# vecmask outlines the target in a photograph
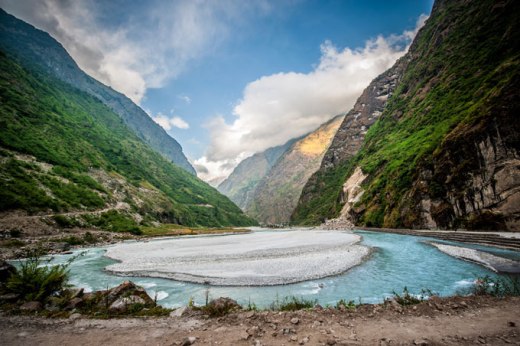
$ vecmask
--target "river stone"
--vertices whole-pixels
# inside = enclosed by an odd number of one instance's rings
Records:
[[[193,345],[196,341],[196,337],[190,336],[191,337],[186,337],[183,341],[182,346],[188,346]]]
[[[185,314],[188,309],[186,306],[184,306],[179,308],[178,308],[171,312],[169,316],[172,317],[181,317]]]
[[[208,310],[217,312],[222,313],[226,313],[232,310],[236,309],[240,309],[240,305],[234,300],[230,298],[225,297],[221,297],[211,301],[208,305]]]
[[[75,309],[82,305],[84,302],[82,298],[77,297],[72,299],[71,299],[66,307],[66,310],[70,310]]]
[[[41,310],[43,306],[41,302],[37,301],[29,301],[31,302],[27,302],[20,306],[20,310],[23,311],[29,312],[33,312]]]
[[[109,310],[113,312],[122,312],[126,311],[129,305],[136,304],[140,304],[145,305],[145,302],[146,303],[144,299],[138,296],[132,295],[132,296],[120,298],[118,299],[110,305]]]
[[[2,283],[7,282],[7,281],[11,276],[13,274],[16,272],[16,268],[14,266],[3,260],[0,260],[0,283]]]

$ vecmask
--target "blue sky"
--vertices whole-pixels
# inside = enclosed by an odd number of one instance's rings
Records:
[[[348,0],[338,1],[284,1],[194,0],[172,1],[108,1],[0,0],[2,8],[43,30],[47,31],[61,43],[86,72],[130,97],[142,107],[178,141],[203,178],[207,180],[227,175],[239,161],[255,152],[279,144],[310,131],[337,114],[346,112],[369,81],[390,66],[401,56],[432,6],[433,0],[373,1]]]

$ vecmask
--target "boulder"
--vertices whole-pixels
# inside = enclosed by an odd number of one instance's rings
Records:
[[[210,315],[223,315],[231,311],[236,309],[240,309],[241,307],[236,301],[230,298],[225,297],[221,297],[210,301],[210,302],[205,309],[210,312]]]
[[[182,317],[186,312],[188,308],[185,306],[178,308],[173,311],[168,315],[171,317]]]
[[[154,300],[146,293],[145,289],[141,287],[136,285],[130,281],[126,281],[116,287],[111,289],[107,292],[108,296],[107,297],[109,305],[111,305],[120,298],[124,297],[135,296],[140,297],[144,301],[143,305],[149,306],[151,307],[155,306]]]
[[[146,303],[144,299],[140,297],[135,295],[131,295],[131,296],[119,298],[110,305],[109,310],[109,311],[114,312],[126,312],[129,306],[133,305],[134,304],[140,304],[145,307]]]
[[[20,306],[20,310],[22,311],[29,312],[33,312],[41,310],[43,307],[42,303],[38,301],[29,301],[31,302],[27,302]]]
[[[84,302],[82,298],[76,297],[77,298],[72,298],[67,305],[65,309],[68,310],[72,310],[77,308],[81,306]]]
[[[16,268],[14,266],[3,260],[0,260],[0,283],[5,283],[10,277],[10,276],[16,272]]]

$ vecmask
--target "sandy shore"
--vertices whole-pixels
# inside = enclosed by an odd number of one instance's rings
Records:
[[[451,256],[476,263],[484,266],[496,272],[511,273],[520,273],[520,262],[506,258],[497,256],[486,252],[474,249],[455,246],[431,242],[428,243],[441,251]]]
[[[287,284],[321,278],[342,273],[359,264],[371,253],[369,248],[357,244],[362,237],[349,232],[311,231],[285,231],[274,233],[261,232],[248,234],[212,237],[155,240],[145,243],[135,243],[119,244],[107,249],[106,256],[121,262],[108,266],[106,269],[119,275],[130,275],[159,277],[191,282],[225,286],[251,286]]]

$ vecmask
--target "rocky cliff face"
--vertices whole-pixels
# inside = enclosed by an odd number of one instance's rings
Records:
[[[319,170],[306,186],[292,220],[298,223],[318,223],[328,218],[338,217],[346,202],[344,185],[357,171],[363,174],[360,199],[348,206],[347,217],[358,224],[391,227],[497,229],[519,229],[520,197],[520,186],[518,158],[520,129],[516,118],[519,110],[518,92],[520,85],[520,65],[519,42],[520,4],[515,1],[470,0],[461,2],[440,1],[435,3],[430,17],[415,39],[408,53],[397,63],[402,69],[393,93],[387,102],[378,121],[371,126],[358,150],[350,142],[344,131],[339,131]]]
[[[311,175],[318,169],[323,157],[343,119],[343,114],[327,122],[311,133],[296,141],[276,162],[263,179],[259,183],[254,192],[251,202],[245,209],[247,214],[266,224],[285,224],[290,221],[290,217],[297,203],[303,187]]]
[[[337,171],[342,171],[344,166],[359,152],[369,128],[380,118],[388,100],[392,95],[400,79],[410,57],[404,56],[394,66],[374,79],[362,93],[350,111],[346,114],[321,162],[319,169],[308,179],[303,188],[292,220],[298,223],[312,224],[323,222],[328,218],[335,217],[337,212],[341,210],[343,205],[348,199],[345,193],[341,192],[340,187],[348,178],[344,178],[342,174],[335,176]],[[328,198],[327,202],[322,201],[321,196]],[[329,190],[332,185],[333,191]]]
[[[270,148],[263,152],[257,153],[250,157],[243,160],[234,170],[227,179],[222,182],[218,187],[219,191],[227,196],[244,211],[251,205],[256,188],[258,184],[268,173],[276,162],[294,143],[298,139],[293,139],[280,146]]]
[[[338,165],[352,157],[358,152],[362,145],[366,134],[368,130],[381,116],[388,99],[393,93],[406,65],[408,56],[399,60],[393,67],[374,79],[357,100],[352,109],[346,115],[322,161],[320,169],[325,170]]]
[[[195,171],[183,153],[182,148],[176,140],[171,137],[140,108],[124,95],[102,84],[82,71],[62,46],[48,34],[8,14],[0,8],[0,49],[14,58],[28,68],[51,75],[73,86],[94,96],[118,114],[133,132],[166,158],[194,175]]]
[[[519,139],[520,125],[516,118],[520,111],[520,102],[511,90],[505,98],[497,101],[503,103],[502,107],[491,110],[490,119],[479,119],[469,126],[463,123],[453,130],[440,149],[434,154],[432,162],[421,166],[411,189],[404,198],[415,202],[402,209],[403,220],[406,227],[450,228],[491,229],[520,229],[520,143]],[[519,85],[518,80],[514,84]]]

